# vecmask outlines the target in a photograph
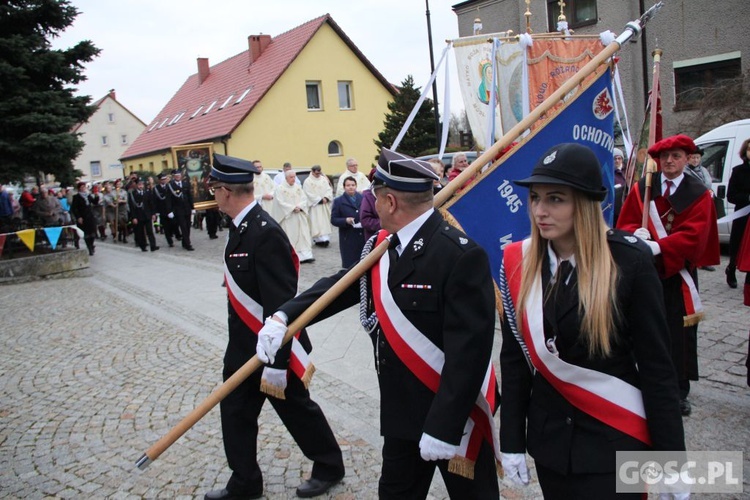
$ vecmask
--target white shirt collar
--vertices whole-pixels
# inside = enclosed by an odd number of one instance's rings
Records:
[[[234,218],[233,217],[233,222],[236,227],[239,227],[245,217],[253,207],[257,204],[257,200],[254,200],[253,202],[248,205]]]
[[[547,248],[550,264],[550,272],[553,278],[556,274],[559,263],[562,259],[559,258],[555,252],[550,241],[548,241],[548,248]],[[571,255],[571,256],[568,260],[573,268],[577,267],[576,266],[575,255]]]
[[[666,191],[666,182],[669,180],[673,183],[674,189],[673,187],[672,193],[674,193],[677,189],[684,178],[684,173],[683,171],[680,175],[673,179],[669,179],[662,175],[662,191],[660,192],[665,193]]]
[[[434,211],[434,207],[430,209],[396,232],[400,242],[396,249],[400,257],[403,251],[413,238],[416,233],[431,215]]]

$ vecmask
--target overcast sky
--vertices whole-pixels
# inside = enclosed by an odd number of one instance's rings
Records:
[[[247,49],[247,37],[252,34],[269,34],[273,37],[317,17],[328,13],[379,71],[392,83],[398,84],[409,74],[413,74],[416,85],[423,89],[428,80],[430,69],[425,0],[278,0],[272,1],[230,0],[72,0],[72,4],[80,11],[74,25],[52,42],[55,48],[67,48],[82,40],[91,40],[101,51],[100,56],[86,66],[87,80],[80,85],[78,94],[91,95],[95,101],[114,88],[119,101],[148,125],[190,75],[197,72],[196,58],[207,57],[211,66]],[[458,37],[457,18],[450,7],[459,0],[429,0],[434,55],[436,65],[447,40]],[[461,96],[452,84],[451,108],[456,114]],[[442,108],[444,85],[440,75],[438,86],[438,100]],[[452,53],[449,60],[452,77],[457,73]]]

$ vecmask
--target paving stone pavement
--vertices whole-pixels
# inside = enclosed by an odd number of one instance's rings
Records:
[[[0,498],[201,498],[206,491],[224,486],[230,475],[223,452],[218,408],[211,411],[144,471],[135,468],[135,461],[221,383],[221,363],[226,341],[226,297],[221,285],[223,237],[210,241],[204,231],[193,231],[194,253],[169,247],[159,235],[160,251],[143,253],[131,244],[99,243],[91,264],[92,276],[0,286],[0,309],[3,313],[0,366]],[[378,432],[378,393],[369,340],[359,325],[355,307],[309,328],[314,347],[312,358],[318,369],[310,389],[313,397],[323,408],[342,448],[347,471],[345,479],[326,496],[338,500],[376,498],[381,439]],[[750,323],[750,309],[742,305],[741,289],[729,290],[720,267],[718,273],[700,272],[700,285],[708,316],[699,328],[701,381],[692,386],[693,415],[685,419],[688,448],[694,450],[750,450],[750,405],[744,367]],[[260,416],[259,462],[264,473],[266,499],[294,498],[294,489],[310,473],[311,463],[302,455],[269,404]],[[314,249],[316,262],[301,266],[300,288],[305,288],[341,266],[335,237],[328,249]],[[502,498],[540,498],[531,459],[533,481],[529,488],[517,489],[501,484]],[[448,498],[438,474],[429,498]],[[497,331],[493,360],[498,363],[499,335]],[[749,472],[744,477],[745,492],[750,492]],[[750,460],[745,454],[744,469],[750,472]]]

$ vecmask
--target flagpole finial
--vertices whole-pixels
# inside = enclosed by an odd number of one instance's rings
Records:
[[[566,17],[564,14],[564,8],[566,4],[564,0],[559,0],[558,4],[560,8],[560,14],[557,18],[558,22],[564,22],[566,21]]]
[[[473,34],[476,35],[480,35],[483,28],[481,18],[477,17],[474,19],[473,28]]]
[[[530,25],[530,19],[532,15],[531,11],[530,10],[530,4],[531,0],[525,0],[526,6],[526,11],[524,15],[526,19],[526,32],[529,34],[533,33],[532,32]]]

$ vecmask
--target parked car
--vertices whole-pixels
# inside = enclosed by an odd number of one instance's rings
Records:
[[[725,124],[712,130],[696,139],[695,143],[705,151],[701,162],[711,174],[713,190],[717,197],[723,201],[726,215],[734,213],[734,205],[726,201],[726,193],[732,168],[741,163],[739,152],[743,141],[750,137],[750,119],[744,119]],[[731,223],[723,223],[718,226],[720,242],[725,244],[729,242],[729,235],[731,228]]]

